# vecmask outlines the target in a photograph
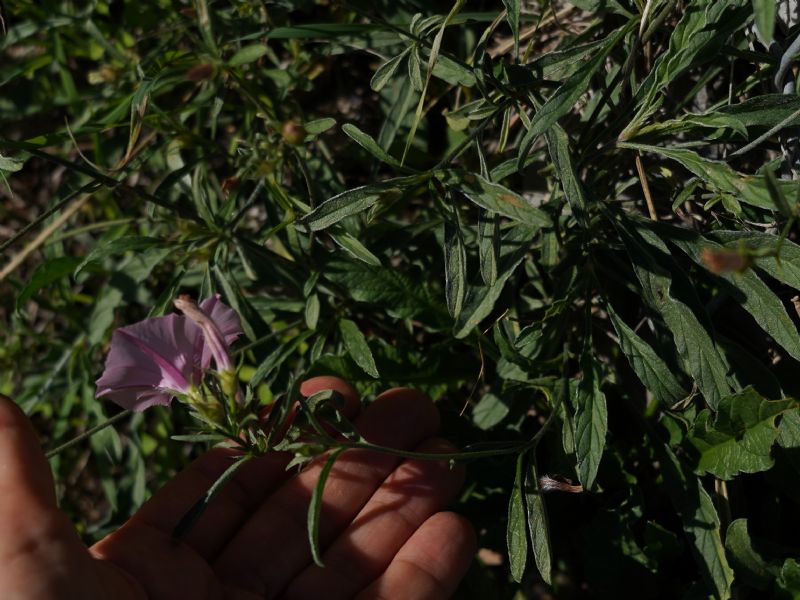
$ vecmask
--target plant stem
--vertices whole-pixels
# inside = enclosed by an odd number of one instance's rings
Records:
[[[76,445],[100,431],[129,416],[134,412],[130,409],[127,409],[103,422],[87,430],[83,433],[68,441],[46,452],[45,456],[49,459],[58,455],[63,451]]]

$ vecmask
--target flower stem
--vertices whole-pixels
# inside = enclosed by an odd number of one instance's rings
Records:
[[[131,415],[133,411],[128,409],[89,429],[72,439],[50,450],[45,453],[46,458],[49,459],[58,455],[63,451],[76,445],[98,432]]]

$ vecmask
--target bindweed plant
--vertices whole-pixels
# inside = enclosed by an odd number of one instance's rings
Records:
[[[0,392],[14,396],[39,427],[60,484],[60,502],[90,541],[120,524],[163,482],[209,444],[236,446],[240,457],[178,527],[182,535],[241,461],[274,449],[293,452],[292,467],[329,452],[308,512],[313,553],[325,475],[344,450],[358,448],[467,463],[468,483],[456,506],[477,528],[481,550],[458,598],[562,597],[793,598],[800,594],[799,380],[800,248],[797,243],[800,104],[793,70],[800,45],[796,3],[782,0],[531,0],[527,2],[304,1],[159,2],[45,0],[35,3],[5,0],[0,31],[0,194],[0,277],[4,338],[0,348]],[[424,455],[371,445],[346,419],[334,393],[302,397],[299,383],[321,373],[347,378],[367,401],[389,386],[416,386],[438,402],[444,433],[460,450],[451,454]]]

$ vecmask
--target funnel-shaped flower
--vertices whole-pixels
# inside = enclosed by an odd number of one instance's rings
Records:
[[[150,318],[135,324],[117,329],[112,336],[111,349],[102,375],[97,381],[97,397],[107,397],[125,408],[140,411],[155,404],[168,405],[175,395],[190,393],[201,381],[204,372],[210,365],[212,351],[206,343],[201,328],[191,320],[181,315],[173,314],[167,316]],[[202,302],[200,306],[205,314],[213,321],[227,344],[232,343],[241,333],[238,314],[218,300],[220,296],[216,295]]]

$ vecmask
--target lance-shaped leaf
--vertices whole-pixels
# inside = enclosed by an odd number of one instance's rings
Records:
[[[587,201],[585,191],[574,166],[573,157],[569,144],[569,139],[565,131],[559,125],[555,125],[546,132],[546,137],[549,153],[567,200],[573,213],[580,222],[585,225],[585,213]]]
[[[350,356],[366,373],[375,378],[380,377],[371,351],[365,337],[354,322],[348,319],[341,319],[339,322],[339,327],[343,342]]]
[[[582,360],[583,378],[577,388],[574,401],[577,408],[574,421],[578,476],[581,484],[590,491],[593,487],[605,445],[608,415],[605,395],[600,388],[599,375],[593,359],[587,352]]]
[[[717,274],[728,283],[724,283],[731,295],[746,311],[750,313],[758,325],[786,350],[795,360],[800,360],[800,334],[778,296],[750,268],[740,272],[724,272]],[[671,241],[699,265],[711,270],[703,257],[705,252],[715,253],[724,252],[726,248],[695,233],[673,227],[658,225],[657,230],[666,233]],[[777,240],[773,239],[777,245]]]
[[[650,391],[659,402],[668,406],[689,395],[668,366],[657,354],[650,345],[641,338],[624,322],[608,302],[605,307],[619,339],[619,345],[632,367],[644,386]]]
[[[330,231],[329,233],[333,241],[355,258],[372,266],[381,267],[381,260],[371,252],[355,237],[343,229],[341,229],[336,232]]]
[[[390,59],[378,68],[374,74],[370,82],[370,86],[374,91],[379,92],[391,79],[401,64],[408,54],[410,50],[409,47],[398,55]]]
[[[529,249],[537,228],[519,225],[510,230],[502,239],[500,251],[501,254],[499,272],[493,285],[478,285],[469,287],[463,309],[454,329],[455,338],[462,338],[466,336],[485,318],[490,314],[506,283],[523,260]]]
[[[322,557],[322,553],[319,541],[319,529],[322,511],[324,489],[327,479],[337,459],[343,452],[345,448],[337,448],[328,457],[320,473],[312,494],[307,515],[307,530],[309,543],[313,560],[318,566],[323,567]]]
[[[547,513],[543,495],[540,487],[534,449],[530,453],[530,464],[526,474],[525,483],[525,501],[528,527],[535,564],[542,578],[547,584],[551,584],[552,552]]]
[[[712,409],[716,407],[721,398],[732,393],[732,385],[728,378],[730,367],[723,353],[709,334],[708,323],[701,323],[695,311],[702,315],[702,307],[691,308],[682,297],[677,297],[673,290],[673,276],[656,261],[651,251],[658,251],[666,258],[670,258],[669,253],[663,243],[650,233],[647,245],[624,228],[620,228],[621,236],[631,259],[635,273],[641,285],[645,301],[660,314],[671,333],[686,372],[692,376]],[[650,244],[661,244],[661,248]],[[648,230],[639,230],[646,234]]]
[[[709,184],[714,191],[732,195],[740,201],[753,206],[770,210],[777,210],[777,206],[771,197],[764,177],[747,175],[737,172],[722,161],[718,161],[702,157],[695,152],[685,148],[669,148],[639,144],[626,143],[617,144],[621,147],[635,149],[646,152],[653,152],[677,161],[699,178]],[[797,194],[798,183],[786,180],[779,180],[778,185],[786,197],[793,197]]]
[[[659,92],[691,67],[706,62],[714,57],[733,31],[739,28],[749,17],[749,0],[727,0],[723,2],[693,2],[687,5],[679,22],[672,30],[668,50],[660,55],[651,71],[636,92],[635,103],[639,108],[621,135],[619,139],[629,139],[658,107],[660,103]]]
[[[496,281],[498,272],[498,263],[500,255],[500,221],[499,217],[496,213],[489,211],[481,211],[479,217],[478,230],[479,259],[481,276],[485,284],[490,286]]]
[[[458,319],[461,313],[466,293],[466,267],[467,257],[457,211],[454,211],[454,218],[446,220],[444,224],[444,252],[445,274],[445,293],[448,310],[454,319]]]
[[[540,209],[534,207],[520,195],[499,184],[491,182],[477,174],[456,170],[447,170],[437,174],[444,185],[449,188],[462,193],[473,202],[481,207],[527,224],[540,227],[551,225],[551,220],[548,214]]]
[[[297,222],[313,231],[323,230],[345,218],[365,211],[381,201],[390,202],[399,199],[405,190],[423,180],[420,176],[410,176],[391,179],[386,181],[357,188],[343,192],[325,201]]]
[[[342,126],[342,131],[377,159],[398,169],[399,170],[408,172],[409,170],[401,165],[396,159],[387,153],[384,149],[380,147],[376,140],[352,124],[348,123]]]
[[[769,470],[775,462],[770,452],[779,433],[775,421],[777,416],[798,405],[794,400],[769,401],[760,396],[751,386],[739,393],[725,397],[720,401],[716,415],[706,409],[699,414],[690,433],[689,441],[699,454],[696,470],[699,474],[710,473],[721,479],[731,479],[740,472],[751,473]]]
[[[523,486],[524,480],[524,454],[520,454],[517,459],[515,479],[509,500],[507,531],[507,544],[511,574],[515,581],[521,582],[527,564],[528,544]]]
[[[776,12],[776,2],[773,0],[752,0],[753,9],[756,29],[759,38],[763,45],[768,47],[772,41],[774,32]]]
[[[745,249],[757,268],[764,271],[777,280],[795,289],[800,291],[800,246],[787,239],[781,239],[775,235],[762,232],[750,231],[729,231],[722,230],[711,233],[711,237],[723,244],[728,248],[736,250]]]
[[[519,50],[519,35],[520,13],[520,0],[502,0],[506,8],[506,19],[511,29],[514,42],[514,52],[515,58]]]
[[[656,442],[654,446],[655,455],[661,463],[664,485],[672,503],[682,522],[685,534],[692,544],[695,560],[706,584],[715,599],[720,600],[730,598],[730,590],[733,579],[733,572],[727,560],[721,538],[719,520],[713,502],[697,478],[683,466],[667,444]]]
[[[106,243],[99,244],[93,248],[75,269],[74,274],[76,277],[90,264],[101,260],[110,256],[120,255],[130,251],[139,251],[164,245],[163,240],[157,238],[141,236],[125,236],[111,240]]]
[[[239,66],[253,62],[264,56],[269,51],[267,46],[262,44],[254,44],[252,45],[246,46],[237,51],[228,61],[228,66]]]
[[[634,21],[630,22],[607,37],[603,45],[599,48],[589,61],[568,78],[536,112],[519,145],[519,151],[517,159],[518,169],[522,170],[526,158],[536,138],[547,130],[563,116],[572,110],[578,100],[588,89],[590,81],[595,73],[603,64],[611,51],[634,26]]]
[[[63,256],[51,259],[39,265],[19,294],[16,301],[16,309],[21,309],[28,300],[41,289],[72,274],[78,265],[82,263],[80,258],[71,256]]]

